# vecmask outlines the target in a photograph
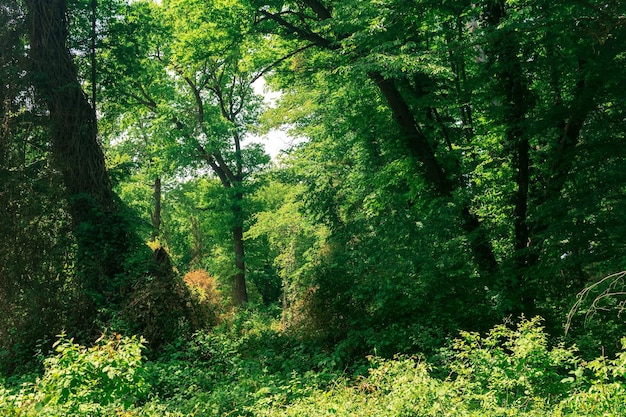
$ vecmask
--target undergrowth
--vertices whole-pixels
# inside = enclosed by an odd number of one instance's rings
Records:
[[[439,355],[441,359],[436,366],[416,357],[400,356],[390,359],[371,356],[367,358],[368,372],[360,375],[330,366],[332,353],[321,351],[281,332],[276,321],[257,313],[244,312],[209,333],[198,333],[192,340],[173,344],[159,360],[145,361],[142,338],[105,335],[91,347],[80,346],[62,334],[55,345],[55,352],[43,361],[44,371],[38,378],[16,384],[0,381],[0,416],[78,416],[148,416],[452,416],[626,416],[626,338],[623,350],[614,358],[599,357],[590,361],[581,360],[575,347],[550,346],[539,318],[523,320],[516,326],[497,326],[485,335],[464,332]]]

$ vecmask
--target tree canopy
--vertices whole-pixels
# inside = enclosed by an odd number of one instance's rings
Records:
[[[562,339],[566,321],[572,338],[591,346],[616,345],[625,328],[618,314],[623,308],[626,228],[620,218],[626,207],[624,64],[626,60],[626,4],[616,0],[484,0],[480,1],[320,0],[7,0],[0,9],[0,368],[11,369],[64,329],[84,343],[104,329],[145,336],[154,352],[245,309],[277,308],[282,331],[341,353],[346,362],[377,352],[385,356],[435,352],[460,330],[484,331],[510,318],[543,316],[549,336]],[[262,146],[276,128],[298,139],[297,144],[272,160]],[[271,90],[279,96],[272,103],[263,96]]]

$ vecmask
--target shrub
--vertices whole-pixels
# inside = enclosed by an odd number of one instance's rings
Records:
[[[613,360],[603,357],[587,362],[579,359],[575,347],[550,346],[539,319],[523,320],[516,326],[497,326],[485,335],[463,332],[447,353],[447,377],[436,377],[444,372],[416,357],[400,356],[394,359],[368,358],[369,369],[366,374],[356,376],[307,365],[318,360],[288,342],[278,330],[272,337],[273,323],[252,312],[238,312],[229,325],[218,327],[215,332],[200,332],[191,340],[174,346],[168,356],[154,362],[142,363],[142,339],[116,336],[104,337],[92,348],[82,347],[63,337],[56,343],[56,354],[44,361],[45,369],[43,377],[14,391],[0,384],[0,415],[27,417],[87,417],[122,416],[126,417],[239,416],[364,416],[407,417],[412,416],[487,417],[506,416],[535,417],[626,416],[626,337],[623,341],[623,349]]]
[[[142,370],[142,358],[143,340],[135,337],[125,338],[119,335],[101,337],[93,347],[87,348],[79,345],[62,335],[54,345],[57,353],[44,361],[44,375],[35,382],[23,384],[19,393],[11,394],[6,390],[0,393],[0,412],[4,415],[42,416],[49,415],[81,415],[88,412],[105,415],[112,410],[125,410],[146,399],[150,388],[146,382]]]
[[[455,340],[454,347],[456,352],[451,367],[457,385],[466,387],[468,393],[472,393],[471,397],[479,398],[490,393],[498,405],[527,404],[537,398],[556,400],[562,399],[571,388],[568,381],[563,381],[581,362],[576,356],[576,349],[560,345],[550,348],[543,327],[539,325],[541,319],[535,318],[531,320],[523,320],[514,328],[503,325],[495,326],[484,338],[476,333],[461,332],[461,337]]]
[[[191,296],[196,307],[196,316],[201,318],[201,321],[207,325],[214,326],[218,324],[220,320],[220,315],[224,301],[221,292],[217,287],[217,280],[204,269],[189,271],[183,278],[185,283],[191,292]]]
[[[486,335],[464,332],[455,342],[449,354],[449,376],[442,379],[433,377],[435,370],[422,361],[407,357],[400,357],[393,360],[370,358],[370,370],[366,376],[340,380],[325,389],[316,389],[309,395],[285,404],[276,396],[275,406],[256,410],[259,416],[404,416],[463,416],[474,417],[517,416],[532,417],[555,416],[626,416],[626,351],[621,352],[614,361],[602,357],[590,362],[580,360],[574,347],[567,348],[561,345],[550,347],[539,318],[523,320],[515,327],[497,326]],[[266,399],[265,404],[272,404],[271,399]]]

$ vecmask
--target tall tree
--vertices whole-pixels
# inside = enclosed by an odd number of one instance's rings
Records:
[[[139,108],[143,115],[148,115],[153,131],[152,140],[169,142],[177,145],[162,145],[177,151],[177,167],[195,167],[205,164],[219,179],[231,196],[232,236],[235,272],[232,277],[235,303],[239,304],[248,301],[245,274],[245,253],[243,236],[245,215],[243,207],[247,175],[270,161],[258,146],[242,146],[248,129],[255,123],[261,101],[253,92],[252,83],[259,79],[273,58],[267,53],[268,39],[253,39],[246,35],[254,14],[239,3],[213,1],[208,5],[186,0],[165,1],[159,5],[143,2],[133,3],[120,25],[120,31],[110,34],[111,56],[118,67],[122,66],[121,73],[113,71],[110,78],[113,89],[126,99],[126,108],[119,110],[127,115]],[[143,28],[131,31],[121,26],[126,24]]]
[[[67,196],[69,212],[73,222],[77,249],[74,267],[82,285],[76,291],[87,296],[85,304],[77,308],[82,314],[82,322],[76,325],[88,335],[102,330],[97,326],[110,324],[113,319],[122,326],[119,331],[143,332],[155,347],[174,337],[179,333],[181,322],[187,312],[185,293],[174,278],[169,261],[162,251],[151,255],[147,246],[142,243],[131,226],[129,216],[125,216],[116,200],[105,164],[103,152],[98,141],[96,114],[81,86],[77,68],[70,53],[68,38],[68,6],[65,0],[44,1],[26,0],[33,77],[36,91],[48,108],[51,149],[55,167],[61,174]],[[157,295],[168,305],[166,314],[163,308],[153,308],[150,291],[165,293]]]
[[[463,181],[454,170],[446,167],[436,150],[440,141],[445,147],[445,126],[441,126],[436,130],[427,129],[423,123],[442,124],[435,108],[416,109],[411,103],[427,97],[435,82],[433,74],[425,70],[424,66],[407,64],[402,71],[398,57],[386,58],[387,54],[394,54],[398,52],[386,50],[396,37],[411,34],[404,42],[410,42],[413,49],[422,48],[427,51],[433,41],[428,33],[423,33],[404,17],[420,15],[424,4],[409,4],[402,2],[389,2],[380,8],[369,2],[323,2],[314,0],[301,2],[276,2],[252,1],[258,8],[258,24],[266,26],[272,22],[275,31],[325,50],[340,52],[340,56],[345,56],[340,64],[365,72],[387,103],[400,130],[403,146],[415,158],[417,168],[438,196],[449,199],[462,188]],[[496,260],[489,242],[488,235],[467,203],[461,203],[460,214],[465,229],[472,238],[471,246],[477,263],[486,276],[492,274],[496,267]],[[428,4],[435,10],[451,14],[444,6]],[[375,27],[377,19],[390,27]],[[376,59],[372,49],[380,53],[381,59]],[[352,12],[359,9],[358,19]]]
[[[416,162],[412,181],[429,183],[431,194],[414,194],[413,199],[436,197],[455,207],[478,269],[486,298],[502,314],[535,313],[555,281],[568,288],[580,288],[590,276],[582,269],[579,256],[576,261],[567,254],[573,247],[580,256],[597,263],[604,256],[588,245],[613,246],[618,241],[597,226],[599,217],[607,221],[611,214],[600,205],[587,203],[574,185],[588,174],[596,189],[613,196],[624,180],[619,172],[612,169],[616,154],[606,154],[608,143],[617,144],[622,136],[613,118],[622,113],[621,101],[609,87],[624,79],[616,69],[623,62],[624,6],[618,2],[511,2],[497,1],[444,3],[428,1],[269,1],[255,0],[258,28],[315,47],[316,54],[304,53],[283,69],[282,87],[287,90],[301,87],[288,85],[300,76],[312,81],[305,86],[331,96],[340,88],[352,88],[349,81],[317,83],[312,73],[339,80],[347,74],[375,86],[393,118],[402,148]],[[604,179],[584,169],[594,163],[607,168]],[[364,109],[364,118],[373,117],[374,111]],[[567,208],[576,202],[578,213]],[[581,233],[577,233],[573,224],[579,224]]]
[[[36,74],[37,88],[49,107],[51,122],[51,133],[55,158],[64,178],[69,194],[77,197],[73,203],[72,213],[78,223],[82,222],[82,216],[90,216],[91,206],[103,211],[112,211],[115,206],[114,200],[105,166],[103,153],[97,141],[97,129],[95,113],[80,85],[76,68],[67,46],[67,5],[65,0],[45,1],[27,0],[30,40],[31,56]]]
[[[98,309],[104,307],[109,299],[116,299],[114,277],[122,272],[123,255],[128,249],[127,231],[117,212],[114,197],[105,165],[103,152],[97,140],[97,126],[95,113],[81,87],[76,67],[67,46],[68,42],[67,2],[63,0],[46,1],[30,0],[27,1],[31,56],[37,91],[46,104],[49,110],[52,151],[56,167],[61,172],[68,195],[70,212],[76,228],[78,248],[78,263],[79,273],[84,280],[85,290],[92,300],[90,316]]]
[[[80,319],[80,314],[74,315],[76,303],[81,300],[75,296],[75,277],[66,266],[72,262],[74,242],[61,180],[56,170],[52,169],[49,151],[50,138],[46,129],[46,108],[34,97],[28,56],[27,29],[23,4],[18,0],[4,2],[0,11],[0,77],[3,81],[0,90],[0,187],[0,330],[0,373],[8,374],[19,371],[22,364],[32,360],[38,342],[51,338]]]

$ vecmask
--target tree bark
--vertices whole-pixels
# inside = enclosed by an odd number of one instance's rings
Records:
[[[97,133],[96,116],[94,111],[82,89],[78,80],[77,70],[66,46],[67,35],[66,0],[27,0],[31,55],[38,93],[46,102],[50,112],[52,143],[55,160],[64,177],[65,184],[70,195],[75,197],[82,196],[81,200],[88,196],[103,210],[111,210],[115,208],[113,194],[105,166],[103,153],[96,137]],[[79,203],[75,201],[73,214],[78,222],[86,214]]]
[[[233,233],[236,273],[234,277],[235,287],[235,299],[238,305],[245,304],[248,300],[246,284],[245,257],[243,234],[244,221],[242,204],[243,200],[242,180],[243,178],[243,161],[241,149],[241,138],[236,132],[233,136],[235,147],[235,172],[233,209],[234,219]],[[231,120],[234,124],[235,116],[231,114]]]
[[[153,230],[152,233],[152,240],[156,240],[160,235],[161,223],[161,203],[162,197],[161,182],[161,178],[157,177],[154,182],[153,189],[154,209],[151,218]]]
[[[82,291],[87,295],[84,317],[86,326],[93,327],[99,310],[115,308],[121,300],[122,287],[125,281],[119,279],[123,271],[123,261],[131,241],[127,228],[117,209],[102,150],[97,140],[96,115],[80,85],[76,68],[66,44],[67,39],[66,0],[26,0],[30,45],[30,51],[36,90],[49,109],[50,130],[53,159],[57,168],[61,172],[69,202],[69,209],[74,224],[77,249],[75,270],[83,285]]]

